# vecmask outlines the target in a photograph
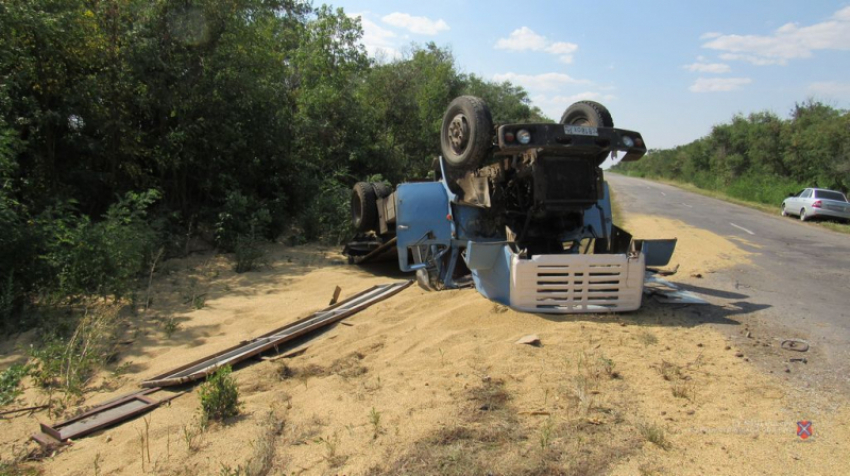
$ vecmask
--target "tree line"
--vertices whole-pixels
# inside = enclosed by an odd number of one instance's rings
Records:
[[[394,183],[426,175],[439,151],[439,129],[445,106],[459,94],[475,94],[488,100],[496,122],[545,120],[522,88],[461,73],[449,49],[432,44],[413,46],[401,58],[381,62],[369,57],[361,41],[363,33],[359,20],[331,7],[298,0],[4,0],[0,5],[0,322],[7,329],[25,322],[32,304],[62,303],[80,296],[125,296],[132,293],[134,281],[155,256],[181,254],[189,237],[202,237],[226,253],[250,246],[257,240],[285,238],[294,243],[316,240],[339,242],[348,232],[350,186],[358,180],[385,180]]]
[[[729,123],[715,125],[707,136],[683,146],[664,150],[652,150],[641,161],[617,164],[613,170],[644,177],[672,179],[693,184],[701,188],[720,191],[736,198],[778,206],[788,194],[809,187],[829,188],[847,192],[850,188],[850,113],[811,99],[795,105],[788,118],[783,119],[768,111],[734,116]]]

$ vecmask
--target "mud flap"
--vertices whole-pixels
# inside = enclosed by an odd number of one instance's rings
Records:
[[[640,248],[642,253],[645,257],[645,265],[649,267],[655,267],[666,266],[669,262],[675,249],[677,238],[671,239],[636,240],[636,248]]]

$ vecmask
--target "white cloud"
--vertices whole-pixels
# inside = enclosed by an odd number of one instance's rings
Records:
[[[449,25],[442,19],[432,20],[426,17],[414,16],[405,13],[395,12],[381,18],[383,22],[396,27],[404,29],[416,34],[427,35],[435,35],[442,31],[446,31],[450,29]]]
[[[739,89],[743,86],[751,83],[753,81],[749,78],[698,78],[694,84],[690,86],[689,90],[696,93],[713,92],[727,92]]]
[[[829,20],[803,27],[795,23],[788,23],[777,29],[770,35],[722,35],[703,38],[712,40],[703,44],[702,47],[726,52],[721,58],[729,60],[744,60],[756,65],[778,64],[783,66],[790,60],[811,57],[815,50],[850,50],[850,5],[836,12]]]
[[[731,72],[730,66],[726,64],[720,63],[711,63],[697,62],[692,64],[683,66],[686,69],[692,72],[711,73],[719,74]]]
[[[707,32],[700,36],[700,39],[704,40],[707,39],[711,39],[716,38],[722,36],[722,33],[716,32]]]
[[[850,82],[824,81],[826,82],[815,82],[809,85],[808,90],[812,93],[819,96],[824,96],[832,98],[850,98]]]
[[[558,56],[560,61],[567,64],[573,63],[573,54],[579,49],[577,44],[566,42],[552,42],[543,36],[538,34],[526,26],[524,26],[519,29],[513,31],[508,38],[503,38],[498,40],[495,45],[495,49],[500,49],[514,51],[543,51]]]
[[[393,40],[397,37],[395,33],[382,27],[365,17],[363,13],[351,13],[348,17],[355,18],[359,18],[364,32],[362,41],[368,53],[373,57],[395,59],[401,56],[400,52],[396,49]]]
[[[590,84],[590,81],[576,79],[564,73],[547,73],[535,75],[527,75],[510,72],[506,73],[493,75],[493,81],[502,82],[508,81],[514,84],[520,85],[531,91],[554,91],[565,85],[578,84]]]
[[[516,51],[532,50],[536,51],[543,50],[548,44],[546,38],[536,33],[528,27],[523,27],[512,32],[508,38],[499,39],[494,48]]]
[[[787,65],[787,60],[779,58],[769,58],[750,55],[728,53],[720,54],[720,58],[727,61],[745,61],[757,66],[776,65]]]

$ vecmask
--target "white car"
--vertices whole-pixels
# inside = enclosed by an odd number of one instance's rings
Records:
[[[782,216],[797,215],[802,222],[817,217],[834,218],[850,222],[850,204],[844,194],[838,191],[814,188],[808,188],[798,193],[789,195],[782,203],[781,212]]]

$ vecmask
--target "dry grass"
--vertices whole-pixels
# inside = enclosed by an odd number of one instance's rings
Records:
[[[252,455],[247,464],[244,471],[246,476],[266,476],[271,471],[275,455],[276,442],[278,438],[283,432],[285,425],[285,420],[274,409],[270,409],[267,414],[256,440],[252,441]]]
[[[658,425],[647,423],[641,423],[637,425],[637,427],[640,434],[644,440],[655,445],[664,450],[671,449],[672,445],[666,437],[664,429]]]
[[[586,413],[579,415],[573,408],[560,415],[551,415],[542,421],[538,418],[525,419],[517,411],[504,379],[484,375],[479,384],[467,390],[467,404],[460,409],[457,422],[446,426],[417,442],[402,456],[384,466],[372,467],[370,475],[458,475],[481,474],[526,475],[602,475],[614,464],[637,450],[641,442],[635,429],[616,417],[605,423],[598,419],[588,419]],[[613,381],[604,368],[614,368],[611,363],[595,359],[588,362],[600,364],[585,367],[587,374],[609,377],[601,380],[607,382]],[[587,396],[599,392],[588,388],[594,377],[580,376],[583,383],[577,384]],[[584,404],[588,412],[599,411],[591,404]]]

